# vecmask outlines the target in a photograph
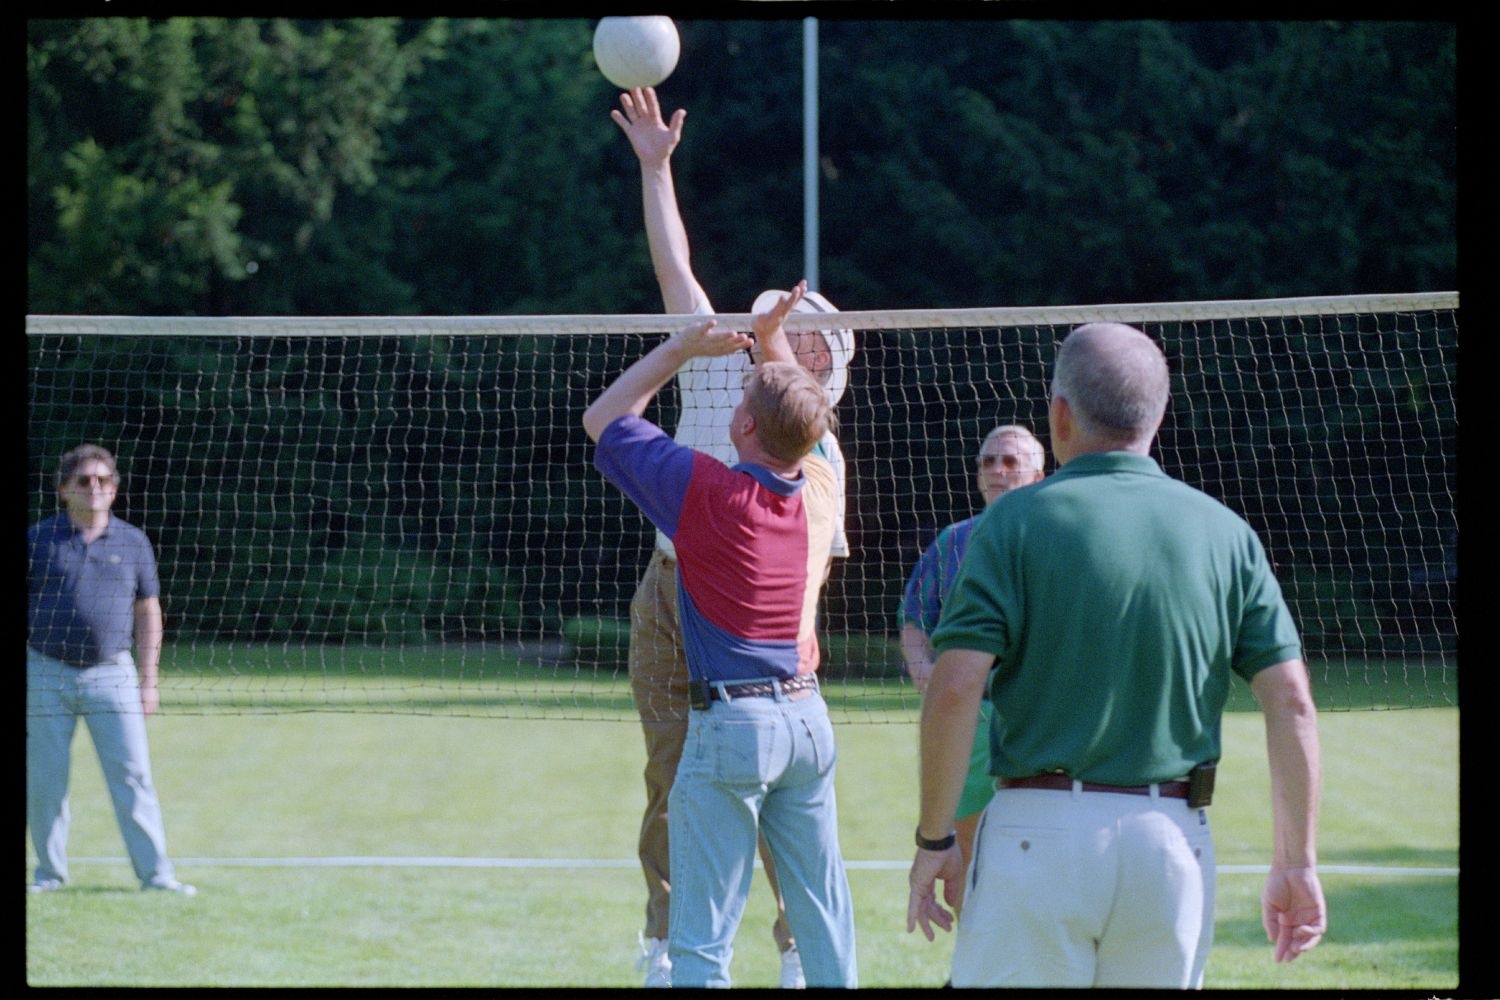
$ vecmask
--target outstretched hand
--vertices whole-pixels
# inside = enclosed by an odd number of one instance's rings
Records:
[[[805,279],[796,284],[786,296],[781,297],[769,312],[755,315],[752,326],[759,355],[769,361],[795,361],[796,357],[783,325],[785,318],[793,312],[796,306],[806,294],[807,284]]]
[[[685,109],[679,109],[671,115],[670,123],[665,122],[654,88],[647,87],[634,89],[621,93],[620,102],[623,110],[612,110],[609,115],[623,131],[640,161],[648,165],[666,162],[681,139],[686,113]]]
[[[716,331],[716,320],[708,319],[677,331],[628,368],[604,390],[584,412],[582,422],[588,437],[597,442],[614,420],[626,415],[642,416],[648,404],[685,362],[693,357],[723,355],[747,348],[752,339],[741,331]]]
[[[717,320],[708,320],[675,332],[670,339],[683,354],[690,357],[727,355],[750,347],[752,343],[751,337],[743,332],[717,329]]]

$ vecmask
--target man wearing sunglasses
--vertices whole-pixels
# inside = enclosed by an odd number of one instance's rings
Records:
[[[128,854],[142,889],[195,895],[195,887],[178,881],[166,852],[161,810],[152,779],[144,719],[159,707],[157,677],[163,632],[157,564],[146,533],[111,514],[120,481],[113,455],[98,445],[83,445],[64,454],[58,467],[57,488],[63,512],[36,524],[28,531],[27,818],[38,861],[31,893],[59,890],[68,880],[66,845],[70,818],[68,800],[71,743],[80,716],[88,727],[99,758]]]
[[[971,532],[979,514],[944,528],[920,557],[907,584],[900,610],[902,652],[908,672],[919,692],[924,691],[936,660],[930,637],[937,627],[944,601],[952,587]],[[1045,452],[1042,443],[1025,427],[1013,424],[996,427],[983,440],[977,458],[977,488],[987,507],[1009,491],[1041,481],[1044,476]],[[974,838],[980,817],[994,792],[993,778],[989,773],[989,734],[992,703],[982,700],[968,774],[956,818],[956,834],[965,870],[971,861]]]

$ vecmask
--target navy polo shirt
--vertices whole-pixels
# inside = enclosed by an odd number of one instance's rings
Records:
[[[157,566],[151,543],[143,531],[111,515],[105,532],[88,545],[65,513],[40,522],[28,530],[28,644],[38,652],[81,668],[109,661],[119,653],[129,651],[133,643],[135,601],[161,595]]]

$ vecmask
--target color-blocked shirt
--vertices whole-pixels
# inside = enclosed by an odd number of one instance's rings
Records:
[[[1208,495],[1166,476],[1150,457],[1114,451],[1076,456],[1047,480],[1013,493],[980,514],[933,640],[936,650],[971,649],[996,656],[989,690],[995,709],[991,730],[992,775],[1019,778],[1050,771],[1105,784],[1136,785],[1179,778],[1200,762],[1219,759],[1221,718],[1233,671],[1248,680],[1261,669],[1302,656],[1299,636],[1258,537],[1244,520]]]
[[[743,398],[744,379],[753,367],[749,352],[737,351],[727,355],[695,357],[687,362],[675,375],[680,402],[679,420],[673,437],[678,444],[708,454],[727,466],[734,466],[739,461],[728,431],[733,413]],[[837,437],[826,432],[814,452],[827,461],[834,473],[837,486],[836,526],[831,551],[835,557],[848,557],[850,551],[844,529],[846,468]],[[671,537],[659,530],[656,547],[670,557],[676,558]],[[825,389],[831,406],[836,406],[844,392],[845,380],[839,380],[836,390],[832,385]],[[712,315],[712,306],[706,300],[696,303],[695,314]]]
[[[36,523],[28,532],[28,644],[40,653],[76,666],[85,667],[107,662],[133,645],[135,601],[161,596],[157,563],[146,533],[111,514],[105,532],[88,544],[65,513]]]
[[[819,655],[815,632],[816,607],[833,539],[837,490],[831,467],[815,455],[804,458],[801,478],[790,481],[752,462],[728,466],[708,454],[681,446],[648,420],[628,415],[611,422],[600,437],[595,455],[596,468],[621,489],[676,546],[680,620],[690,674],[714,680],[743,680],[770,677],[788,678],[817,669]]]

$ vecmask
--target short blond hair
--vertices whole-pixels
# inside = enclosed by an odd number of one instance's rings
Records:
[[[757,440],[767,453],[779,460],[787,462],[797,461],[806,456],[823,436],[835,428],[835,417],[826,393],[814,376],[794,362],[764,362],[755,366],[745,388],[746,411],[755,419]]]

